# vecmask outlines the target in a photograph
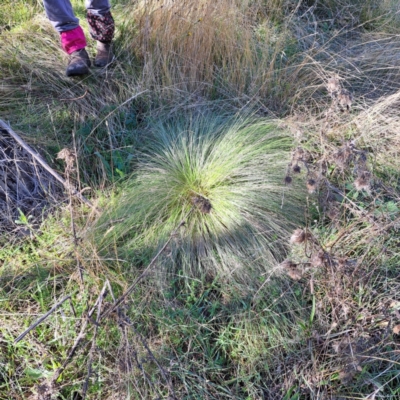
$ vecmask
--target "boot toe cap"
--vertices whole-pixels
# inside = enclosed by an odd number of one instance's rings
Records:
[[[81,63],[77,64],[74,64],[67,67],[66,74],[68,76],[74,76],[85,75],[89,73],[89,68],[86,63]]]

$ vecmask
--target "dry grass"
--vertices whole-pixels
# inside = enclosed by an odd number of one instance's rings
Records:
[[[46,220],[32,237],[22,242],[4,243],[0,249],[2,320],[0,331],[0,398],[37,398],[39,389],[65,361],[82,326],[89,321],[85,339],[52,390],[67,399],[83,395],[83,385],[89,375],[87,398],[166,398],[174,393],[180,398],[241,399],[399,399],[399,347],[400,315],[398,274],[399,196],[399,60],[396,13],[376,18],[380,11],[398,11],[398,2],[319,1],[315,9],[312,2],[282,1],[144,1],[124,1],[114,7],[118,30],[116,49],[118,63],[109,71],[74,80],[64,78],[65,58],[58,46],[58,38],[42,15],[1,34],[0,61],[0,111],[35,144],[46,145],[50,161],[66,143],[77,152],[81,175],[75,179],[95,186],[91,194],[103,205],[110,201],[103,191],[116,174],[125,177],[149,142],[148,129],[156,121],[203,107],[218,111],[251,109],[263,115],[272,110],[289,117],[281,120],[279,129],[290,128],[293,135],[292,159],[278,161],[287,164],[286,182],[308,186],[306,226],[298,227],[292,236],[289,260],[273,268],[274,274],[259,269],[251,285],[226,284],[226,280],[191,279],[177,268],[160,287],[155,277],[147,274],[118,310],[96,324],[86,316],[96,302],[103,314],[115,300],[132,282],[132,271],[125,268],[139,253],[127,259],[102,259],[85,239],[94,217],[75,205]],[[74,310],[67,303],[16,345],[12,341],[37,317],[68,293]],[[208,203],[198,196],[190,199],[198,212],[208,219]],[[107,279],[111,282],[111,291],[101,292]],[[110,197],[122,187],[118,184],[110,189]],[[71,219],[75,222],[76,232],[71,232]],[[144,89],[146,95],[135,98]]]
[[[278,27],[273,24],[274,11],[279,8],[278,2],[272,5],[271,13],[267,12],[261,3],[226,0],[216,2],[187,0],[181,2],[142,0],[131,6],[125,14],[122,31],[124,39],[124,48],[132,50],[142,64],[142,74],[141,78],[144,87],[155,87],[164,92],[162,96],[170,99],[176,97],[179,92],[191,94],[191,102],[207,97],[229,98],[239,103],[258,102],[278,109],[277,98],[285,99],[288,94],[288,80],[284,81],[284,70],[277,74],[277,67],[286,65],[286,51],[294,52],[296,45],[288,30],[284,26]],[[134,32],[134,41],[130,32]],[[294,80],[296,74],[291,74]]]
[[[395,185],[396,174],[400,167],[400,157],[399,153],[400,139],[400,118],[398,113],[400,102],[400,90],[393,94],[383,97],[372,106],[362,112],[355,118],[354,123],[356,124],[359,134],[358,139],[363,145],[372,148],[375,155],[376,164],[378,169],[383,167],[388,170],[393,176]]]

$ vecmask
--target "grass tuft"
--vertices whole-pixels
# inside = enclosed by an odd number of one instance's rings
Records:
[[[135,265],[139,265],[149,259],[158,248],[162,246],[181,220],[187,221],[162,258],[163,269],[168,268],[176,272],[182,270],[184,274],[199,276],[221,274],[227,278],[242,281],[249,280],[255,272],[259,274],[269,270],[283,259],[288,235],[295,223],[301,221],[303,212],[301,205],[302,191],[296,188],[284,187],[285,170],[290,158],[290,140],[288,135],[273,122],[248,118],[215,117],[204,115],[186,119],[178,119],[154,125],[151,129],[152,135],[137,171],[125,186],[122,193],[100,220],[96,234],[101,248],[109,251],[115,246],[117,254]]]

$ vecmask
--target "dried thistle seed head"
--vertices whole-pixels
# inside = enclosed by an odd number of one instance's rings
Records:
[[[292,177],[288,175],[287,175],[284,180],[284,182],[286,185],[290,185],[292,182]]]
[[[347,143],[344,145],[335,152],[333,156],[335,161],[336,165],[342,168],[346,166],[347,166],[351,159],[352,155],[352,151],[349,145]]]
[[[301,171],[301,167],[297,164],[293,166],[293,172],[296,173],[300,173]]]
[[[315,192],[317,187],[317,182],[313,179],[308,179],[307,183],[306,184],[307,189],[310,194],[311,194]]]
[[[292,279],[296,281],[300,280],[302,277],[301,271],[300,271],[296,268],[294,269],[290,269],[286,272],[288,276]]]
[[[368,180],[363,179],[359,177],[354,182],[354,186],[357,191],[361,191],[363,190],[368,191],[370,187],[370,181]]]
[[[331,220],[335,220],[339,217],[340,213],[340,211],[337,206],[331,206],[328,210],[327,215]]]
[[[353,100],[353,96],[349,91],[345,89],[341,89],[337,96],[337,100],[340,106],[348,111],[350,110]]]
[[[339,92],[341,90],[341,86],[339,81],[338,78],[334,77],[330,77],[332,78],[329,78],[326,84],[326,86],[328,93],[332,95]]]
[[[319,250],[319,251],[313,254],[310,261],[312,266],[315,267],[320,267],[324,265],[325,259],[325,254],[323,250]]]
[[[292,268],[290,267],[295,267],[298,265],[292,261],[293,260],[287,259],[283,261],[280,265],[283,269]]]
[[[293,151],[292,156],[292,160],[295,162],[304,158],[305,154],[304,148],[298,147]]]
[[[64,148],[58,153],[56,158],[64,161],[66,165],[66,169],[70,171],[74,171],[74,167],[76,156],[75,152],[67,148]]]
[[[399,335],[400,333],[400,324],[398,324],[393,327],[393,332],[395,335]]]
[[[211,211],[212,207],[211,203],[207,200],[207,201],[203,203],[201,208],[200,211],[205,214],[209,214]]]
[[[63,148],[60,152],[57,153],[57,159],[59,159],[64,160],[67,164],[73,162],[74,162],[76,154],[71,150],[67,148]]]
[[[300,280],[302,276],[301,272],[298,268],[297,264],[295,263],[291,260],[284,260],[280,265],[283,269],[286,274],[294,280]]]
[[[296,229],[293,233],[290,239],[290,243],[295,244],[299,244],[303,243],[306,239],[307,238],[307,234],[304,230],[300,229]]]
[[[363,171],[358,174],[358,177],[354,182],[355,189],[358,191],[366,190],[367,191],[369,190],[370,186],[371,173],[368,171]]]

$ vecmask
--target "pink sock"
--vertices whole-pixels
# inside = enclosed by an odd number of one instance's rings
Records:
[[[78,50],[85,48],[87,44],[85,36],[82,29],[79,25],[78,27],[71,30],[62,32],[61,35],[61,43],[62,47],[67,54],[70,54]]]

